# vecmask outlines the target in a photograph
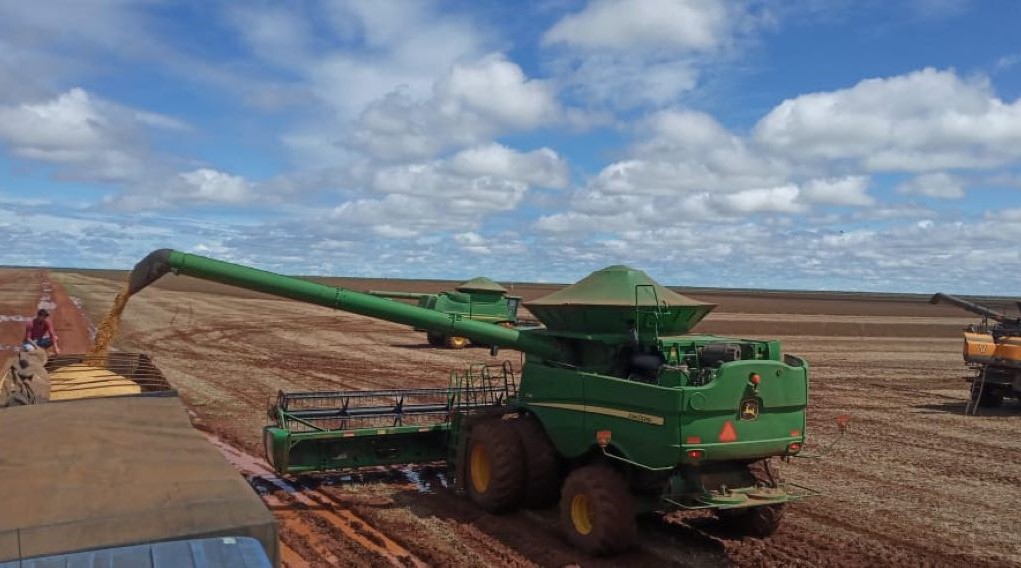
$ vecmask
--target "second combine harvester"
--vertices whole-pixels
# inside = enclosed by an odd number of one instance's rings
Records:
[[[376,465],[447,461],[456,483],[476,504],[492,512],[506,512],[522,506],[540,508],[559,503],[561,521],[569,541],[588,553],[607,554],[627,548],[636,538],[638,513],[709,508],[724,522],[750,534],[764,536],[778,529],[786,504],[808,493],[779,479],[771,458],[797,455],[805,439],[808,369],[804,360],[782,353],[779,342],[688,334],[715,306],[671,292],[637,270],[617,265],[595,272],[573,285],[526,305],[546,329],[517,330],[208,258],[165,249],[156,251],[134,267],[129,288],[134,294],[169,271],[399,323],[526,353],[518,382],[510,365],[476,366],[452,376],[450,388],[367,391],[281,393],[264,436],[268,460],[280,474],[333,470]]]
[[[471,319],[511,327],[518,322],[517,311],[522,297],[509,295],[507,289],[487,277],[478,277],[458,285],[454,290],[444,291],[436,294],[407,292],[381,291],[372,290],[367,293],[375,296],[400,300],[416,300],[419,307],[454,315],[461,319]],[[426,331],[426,336],[429,344],[435,347],[443,346],[454,349],[464,348],[470,343],[469,338],[453,335],[445,335],[417,327],[415,331]]]

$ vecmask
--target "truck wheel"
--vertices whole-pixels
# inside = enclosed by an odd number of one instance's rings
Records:
[[[529,413],[512,422],[521,442],[525,458],[524,499],[525,505],[530,508],[541,509],[550,507],[557,502],[562,478],[560,459],[555,448],[549,440],[540,421]]]
[[[986,408],[999,408],[1003,403],[1004,397],[987,383],[979,396],[980,385],[977,381],[972,384],[970,391],[971,400],[977,403],[979,407]]]
[[[429,345],[435,347],[442,347],[446,341],[442,335],[429,332],[426,337]]]
[[[624,550],[632,544],[636,536],[636,525],[633,498],[624,479],[608,465],[597,464],[579,467],[569,474],[564,484],[560,500],[560,519],[569,541],[580,550],[593,555],[606,555]]]
[[[512,511],[520,502],[522,497],[525,474],[524,452],[517,434],[510,422],[498,419],[481,422],[472,429],[469,436],[466,469],[468,494],[474,502],[488,511],[497,513]]]
[[[447,336],[445,339],[445,343],[448,348],[455,349],[461,349],[467,346],[469,342],[467,338],[463,337],[455,336]]]

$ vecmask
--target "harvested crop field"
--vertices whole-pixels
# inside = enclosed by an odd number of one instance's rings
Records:
[[[813,293],[687,292],[721,306],[697,329],[724,334],[783,339],[787,351],[806,358],[813,367],[807,454],[822,452],[837,437],[836,416],[851,415],[847,435],[819,459],[794,459],[783,471],[788,480],[820,490],[824,495],[792,505],[780,531],[769,539],[740,538],[719,530],[711,519],[699,514],[679,515],[666,521],[642,520],[639,547],[613,560],[589,558],[574,551],[558,535],[556,514],[550,511],[491,516],[449,490],[443,468],[383,469],[352,474],[280,480],[258,458],[267,402],[280,390],[353,389],[445,386],[450,371],[490,357],[482,348],[453,351],[427,347],[423,334],[389,323],[170,275],[129,301],[114,347],[149,353],[190,407],[196,425],[205,430],[265,498],[280,522],[285,562],[289,565],[594,566],[627,565],[720,566],[1021,565],[1021,514],[1021,440],[1017,435],[1021,412],[1011,407],[971,418],[962,415],[967,395],[958,331],[973,318],[951,306],[932,306],[919,297]],[[16,281],[26,298],[39,296],[26,288],[49,279],[80,299],[91,322],[100,322],[123,284],[124,273],[96,271],[32,273],[35,280],[0,270],[0,282]],[[439,290],[450,283],[337,280],[354,289]],[[551,290],[549,286],[516,285],[513,292],[529,298]],[[517,363],[517,353],[505,350],[500,355]],[[0,343],[11,343],[6,327]]]

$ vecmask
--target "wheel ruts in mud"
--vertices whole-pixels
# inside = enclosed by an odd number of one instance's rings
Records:
[[[776,532],[781,524],[785,511],[785,504],[754,507],[730,511],[722,510],[717,511],[717,515],[720,521],[733,530],[746,535],[758,537],[767,537]],[[777,468],[774,460],[765,459],[748,464],[748,471],[757,483],[769,487],[776,487],[784,482]]]
[[[509,421],[498,419],[488,419],[472,427],[469,437],[465,468],[469,496],[476,504],[490,512],[508,512],[520,505],[524,487],[525,469],[524,452],[517,433]]]
[[[549,440],[541,423],[536,417],[530,414],[523,414],[520,418],[511,422],[520,439],[524,454],[525,467],[524,488],[524,502],[526,507],[537,509],[548,508],[557,503],[562,480],[560,459],[555,448]]]
[[[467,347],[469,343],[468,339],[464,337],[454,336],[446,336],[444,340],[447,347],[453,349],[461,349]]]
[[[625,479],[607,464],[593,464],[577,468],[569,474],[562,489],[560,501],[560,520],[568,539],[576,548],[593,555],[606,555],[622,551],[631,546],[636,537],[637,528],[633,499]]]

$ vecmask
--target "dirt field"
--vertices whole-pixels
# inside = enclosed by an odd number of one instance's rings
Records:
[[[554,512],[525,512],[493,517],[446,489],[444,470],[434,467],[372,471],[354,475],[279,480],[257,458],[267,402],[279,390],[445,386],[449,371],[489,357],[482,349],[452,351],[428,348],[423,335],[393,324],[213,285],[170,275],[161,284],[138,295],[128,305],[116,347],[150,353],[193,411],[195,420],[253,482],[280,520],[288,565],[605,566],[615,565],[740,566],[962,566],[1021,566],[1021,442],[1017,435],[1021,414],[1015,407],[973,418],[961,415],[967,395],[958,330],[972,319],[953,307],[928,305],[923,298],[866,295],[713,293],[691,295],[721,304],[700,329],[743,336],[780,337],[789,352],[805,357],[813,367],[807,455],[821,451],[836,437],[835,416],[852,416],[847,436],[822,458],[793,460],[783,471],[789,480],[818,489],[824,495],[792,505],[780,532],[765,541],[723,533],[704,515],[679,515],[668,522],[643,520],[638,548],[612,560],[587,558],[571,549],[559,536]],[[90,321],[100,321],[123,283],[118,273],[66,272],[50,276],[83,302]],[[440,289],[447,284],[343,280],[351,288]],[[550,288],[518,285],[513,291],[530,298]],[[0,271],[0,293],[6,294],[10,272]],[[29,305],[39,292],[22,292]],[[517,363],[515,352],[501,353]],[[46,274],[31,272],[39,283]]]

